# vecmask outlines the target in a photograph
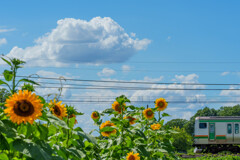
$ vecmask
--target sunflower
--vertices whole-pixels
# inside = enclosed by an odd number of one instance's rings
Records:
[[[149,109],[145,109],[143,112],[143,114],[146,119],[150,119],[154,118],[154,113],[151,108],[147,108]]]
[[[113,109],[119,113],[120,115],[121,111],[121,106],[116,100],[112,105],[112,109]],[[124,110],[125,112],[125,107],[123,106],[126,106],[125,102],[122,107],[123,107],[123,112]]]
[[[67,116],[67,110],[64,104],[61,105],[62,101],[56,102],[55,98],[53,103],[51,99],[49,105],[50,105],[50,109],[53,115],[54,115],[60,119],[62,119],[62,118]]]
[[[71,119],[69,118],[75,117],[75,121],[74,124],[77,124],[78,123],[76,119],[76,115],[74,114],[72,114],[67,118]]]
[[[103,129],[105,127],[114,127],[115,126],[114,123],[109,122],[111,121],[106,121],[106,122],[101,124],[100,129]],[[106,137],[110,137],[108,136],[112,135],[116,134],[117,130],[115,128],[113,131],[109,131],[101,132],[102,135]]]
[[[160,99],[156,99],[155,104],[155,109],[156,107],[158,111],[162,111],[166,109],[168,104],[164,98],[158,98]]]
[[[151,129],[154,130],[159,130],[161,128],[161,124],[153,124],[152,126],[151,124]]]
[[[21,91],[23,90],[19,90],[19,92],[14,94],[6,100],[6,102],[5,106],[7,107],[4,111],[10,118],[10,120],[14,123],[20,124],[20,123],[24,122],[24,123],[28,122],[31,124],[33,124],[34,120],[38,119],[41,115],[42,117],[42,110],[43,104],[41,104],[41,101],[38,96],[37,97],[35,93],[32,94],[32,92],[27,90]]]
[[[91,117],[94,121],[98,121],[100,119],[100,115],[97,111],[93,111],[95,112],[92,112]]]
[[[139,153],[135,153],[135,154],[132,152],[128,153],[127,154],[126,160],[140,160],[140,158]]]
[[[127,118],[125,115],[124,119],[128,119],[130,124],[132,125],[135,124],[135,120],[137,120],[137,119],[131,116],[127,116]]]

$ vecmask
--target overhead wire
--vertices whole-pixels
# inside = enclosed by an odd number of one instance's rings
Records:
[[[196,83],[184,82],[180,83],[174,82],[169,83],[165,82],[154,82],[138,81],[125,81],[103,80],[93,80],[79,79],[67,78],[63,78],[65,79],[60,79],[62,80],[71,81],[89,82],[93,82],[110,83],[121,83],[138,84],[163,84],[172,85],[170,84],[175,85],[232,85],[232,86],[236,85],[240,85],[239,83]],[[36,77],[22,76],[18,76],[16,77],[26,78],[41,79],[56,80],[61,80],[59,79],[60,78],[44,77]]]

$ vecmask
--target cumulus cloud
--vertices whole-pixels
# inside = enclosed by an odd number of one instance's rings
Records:
[[[98,76],[110,76],[115,74],[116,73],[115,70],[108,68],[103,68],[103,70],[102,71],[97,73]]]
[[[122,71],[125,72],[125,73],[130,71],[131,67],[128,65],[122,65]]]
[[[30,47],[22,48],[16,46],[12,48],[9,54],[6,55],[9,57],[13,57],[20,58],[28,62],[27,65],[48,66],[62,66],[63,64],[78,63],[86,63],[99,64],[112,63],[123,62],[127,60],[138,51],[141,50],[146,49],[151,42],[149,39],[143,39],[133,38],[127,34],[121,26],[116,22],[112,19],[108,17],[100,18],[102,17],[96,17],[88,21],[79,19],[69,18],[62,19],[57,22],[57,27],[50,32],[35,40],[35,45]],[[50,59],[52,63],[48,63]]]
[[[199,76],[197,74],[193,73],[194,74],[190,74],[186,76],[182,75],[175,75],[175,79],[171,80],[173,81],[185,83],[198,83],[198,80]]]
[[[145,76],[143,80],[143,81],[150,82],[158,82],[163,80],[164,76],[160,76],[159,78],[151,78],[147,76]]]
[[[0,46],[6,44],[7,44],[7,40],[5,38],[1,38],[0,41]]]
[[[231,72],[224,72],[220,74],[222,75],[220,76],[225,76],[229,74]]]
[[[1,29],[0,27],[0,33],[11,32],[9,31],[14,31],[16,29]]]

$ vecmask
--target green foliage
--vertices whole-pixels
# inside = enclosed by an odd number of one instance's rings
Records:
[[[175,127],[174,130],[178,133],[173,133],[172,135],[173,141],[173,145],[179,153],[180,152],[185,152],[192,147],[192,137],[186,132],[184,128],[180,129],[179,127]]]
[[[32,92],[36,91],[35,90],[33,85],[28,83],[27,85],[25,82],[21,89],[23,90],[27,90]]]
[[[6,101],[6,100],[11,94],[7,89],[3,88],[1,89],[0,90],[0,103],[2,103]]]
[[[186,160],[184,159],[189,160],[240,160],[240,157],[238,156],[228,155],[220,156],[216,155],[213,155],[209,156],[205,156],[193,158],[181,158],[182,160]]]
[[[164,125],[171,127],[169,128],[179,127],[180,129],[184,127],[185,124],[187,124],[188,120],[182,119],[173,119],[169,121]]]
[[[218,111],[218,116],[240,116],[240,105],[236,105],[232,107],[227,106],[221,107]]]

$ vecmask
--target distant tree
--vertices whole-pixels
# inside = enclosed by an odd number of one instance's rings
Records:
[[[0,90],[0,103],[4,103],[8,97],[9,96],[11,95],[9,91],[7,89],[3,88],[1,89]]]
[[[179,127],[180,129],[184,127],[183,126],[189,121],[185,119],[173,119],[169,121],[164,125],[171,127],[171,128],[175,127]]]
[[[240,116],[240,105],[236,105],[232,107],[228,106],[221,107],[218,111],[218,116]]]
[[[211,109],[207,107],[204,108],[199,110],[198,110],[196,114],[190,118],[190,119],[184,126],[185,129],[188,134],[193,135],[194,131],[195,118],[199,116],[217,116],[218,114],[218,110],[216,110],[213,108]]]
[[[172,136],[173,141],[172,143],[175,148],[178,152],[185,152],[192,147],[192,142],[193,144],[192,138],[185,130],[184,128],[181,129],[177,127],[174,127],[176,128],[172,128],[178,133],[173,133]]]

